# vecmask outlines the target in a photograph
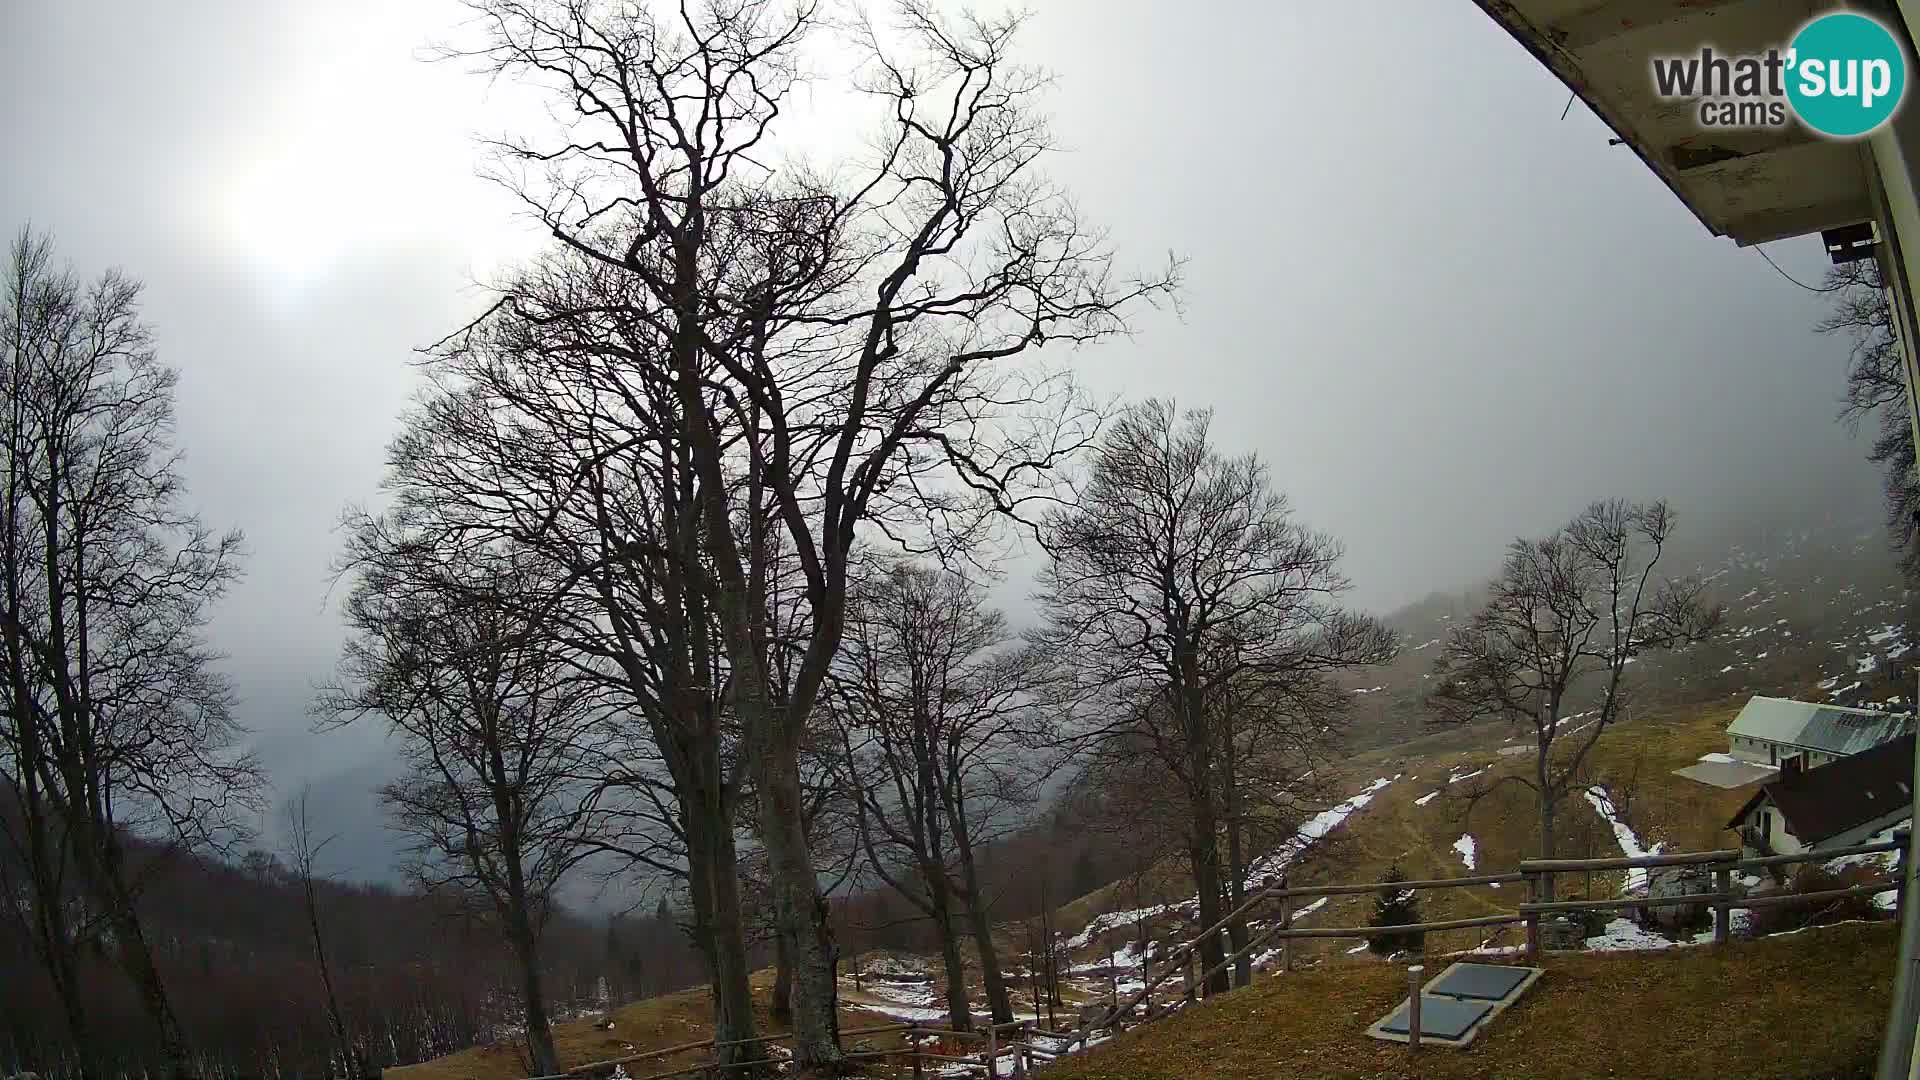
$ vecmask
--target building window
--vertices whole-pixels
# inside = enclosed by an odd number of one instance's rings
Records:
[[[1771,818],[1769,812],[1763,810],[1760,815],[1761,823],[1761,836],[1764,841],[1770,842],[1771,838]]]
[[[1778,747],[1769,745],[1769,763],[1774,766],[1778,766]]]

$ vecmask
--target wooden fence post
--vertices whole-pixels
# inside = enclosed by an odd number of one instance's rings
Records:
[[[1421,994],[1424,965],[1417,964],[1408,966],[1409,998],[1407,1012],[1409,1053],[1417,1053],[1421,1039]]]
[[[998,1027],[990,1021],[987,1030],[987,1036],[986,1063],[989,1080],[998,1076],[997,1069],[997,1043]]]
[[[917,1027],[911,1026],[906,1030],[912,1053],[913,1074],[916,1080],[922,1080],[924,1061],[921,1043]]]
[[[1291,929],[1291,925],[1293,906],[1291,895],[1281,897],[1280,922],[1283,931]],[[1292,937],[1283,937],[1281,941],[1281,973],[1291,972]]]
[[[1185,999],[1188,1004],[1193,1003],[1196,998],[1197,988],[1194,976],[1195,972],[1195,953],[1190,948],[1186,955],[1184,976],[1185,990]]]
[[[1525,917],[1526,956],[1530,960],[1537,960],[1540,952],[1540,917],[1538,912],[1528,912]],[[1527,903],[1538,903],[1540,888],[1539,878],[1536,873],[1528,872],[1526,879]]]
[[[1724,944],[1729,940],[1731,927],[1732,871],[1731,866],[1723,865],[1714,870],[1714,888],[1718,897],[1714,906],[1714,939],[1716,944]]]

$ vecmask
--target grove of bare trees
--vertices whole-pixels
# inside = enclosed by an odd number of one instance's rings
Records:
[[[1258,458],[1223,456],[1210,437],[1210,414],[1151,400],[1123,409],[1092,452],[1085,482],[1069,504],[1049,515],[1040,532],[1052,559],[1039,579],[1046,620],[1033,641],[1068,664],[1101,719],[1082,737],[1132,763],[1150,755],[1160,780],[1145,787],[1180,800],[1179,826],[1204,926],[1218,922],[1244,889],[1254,799],[1270,805],[1283,828],[1312,797],[1303,785],[1334,741],[1346,694],[1331,681],[1339,673],[1392,658],[1396,645],[1386,627],[1337,604],[1348,583],[1336,568],[1341,549],[1333,539],[1299,524]],[[1201,942],[1202,967],[1216,969],[1227,954],[1216,937]],[[1246,926],[1237,921],[1228,931],[1236,952],[1249,940]],[[1209,994],[1228,989],[1228,972],[1217,971],[1207,984]]]
[[[176,372],[160,362],[139,308],[140,283],[114,270],[88,283],[58,263],[49,238],[28,230],[14,239],[1,283],[0,338],[6,342],[0,386],[0,448],[5,471],[0,513],[0,774],[20,813],[0,816],[10,854],[0,888],[16,921],[25,926],[62,1007],[74,1047],[100,1036],[90,1025],[81,980],[83,950],[105,949],[136,988],[169,1075],[190,1076],[197,1070],[138,904],[147,866],[131,853],[130,834],[162,839],[167,849],[219,850],[245,836],[246,812],[256,807],[260,775],[240,745],[230,689],[202,635],[211,608],[238,573],[241,534],[212,532],[183,506],[185,491],[172,438]]]
[[[130,277],[78,281],[31,232],[15,243],[1,301],[0,444],[6,470],[0,512],[0,884],[10,917],[0,947],[39,963],[0,1057],[86,1076],[143,1072],[351,1076],[500,1036],[519,1039],[528,1076],[567,1070],[555,1024],[634,995],[705,984],[718,1067],[744,1080],[773,1074],[766,1021],[791,1034],[793,1076],[844,1072],[838,981],[849,953],[901,945],[939,953],[950,1025],[975,1027],[974,978],[993,1023],[1014,1021],[1020,977],[1052,1015],[1070,961],[1055,908],[1120,877],[1144,950],[1168,852],[1178,853],[1202,926],[1242,906],[1266,855],[1299,853],[1304,823],[1329,803],[1358,671],[1397,656],[1394,633],[1348,605],[1340,541],[1301,522],[1273,464],[1218,442],[1210,411],[1159,400],[1098,404],[1073,379],[1064,354],[1131,333],[1141,311],[1176,300],[1180,262],[1132,273],[1045,168],[1058,144],[1039,105],[1049,77],[1017,59],[1021,17],[947,13],[929,0],[898,0],[883,18],[783,0],[670,5],[610,0],[468,0],[473,18],[443,57],[535,93],[549,122],[487,141],[488,171],[543,233],[543,249],[493,276],[478,314],[418,353],[419,394],[389,445],[381,488],[345,514],[337,563],[347,640],[313,707],[319,729],[376,729],[395,760],[379,800],[407,847],[408,893],[346,889],[328,878],[323,831],[300,800],[285,808],[286,857],[240,852],[264,788],[203,627],[238,571],[241,541],[188,513],[172,435],[175,373],[159,362]],[[1626,665],[1702,638],[1718,621],[1696,581],[1655,576],[1675,521],[1666,505],[1603,502],[1544,540],[1515,543],[1483,609],[1448,635],[1431,702],[1445,719],[1519,722],[1534,732],[1542,851],[1593,742],[1624,714]],[[823,163],[795,117],[826,53],[852,60],[843,86],[862,145]],[[109,964],[131,989],[156,1049],[117,1061],[93,1054]],[[1251,927],[1242,916],[1198,942],[1208,995],[1252,981]],[[1013,539],[1033,544],[1033,619],[995,605]],[[225,889],[248,925],[221,960],[191,898]],[[193,1035],[176,1010],[182,977],[243,1019]],[[230,1001],[270,991],[308,1016],[270,1032]],[[566,907],[593,889],[629,913],[589,927]],[[1855,410],[1891,408],[1868,344]],[[48,1001],[76,1053],[48,1053]],[[1596,720],[1565,730],[1574,701],[1591,692]],[[1885,333],[1864,308],[1840,326]],[[775,969],[765,1008],[750,978]]]

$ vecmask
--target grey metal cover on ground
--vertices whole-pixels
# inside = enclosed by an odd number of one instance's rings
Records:
[[[1426,986],[1425,993],[1453,997],[1496,1001],[1506,997],[1528,978],[1531,969],[1510,966],[1473,963],[1458,963],[1449,968],[1443,975]]]
[[[1420,991],[1422,1004],[1421,1041],[1448,1048],[1465,1048],[1507,1008],[1519,1001],[1545,973],[1540,967],[1458,961],[1427,981]],[[1365,1030],[1371,1038],[1404,1043],[1410,1041],[1407,1026],[1407,1002],[1403,999],[1395,1008]]]
[[[1422,1035],[1452,1040],[1459,1039],[1492,1009],[1490,1002],[1432,996],[1422,993],[1421,1026]],[[1404,1000],[1398,1008],[1381,1023],[1381,1031],[1403,1035],[1408,1031],[1407,1004]]]

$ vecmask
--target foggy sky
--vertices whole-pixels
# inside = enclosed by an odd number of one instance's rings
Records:
[[[1468,0],[1400,0],[1382,5],[1044,0],[1029,27],[1023,56],[1059,76],[1051,102],[1064,153],[1049,166],[1131,262],[1151,266],[1171,251],[1189,259],[1184,317],[1148,314],[1134,339],[1087,349],[1075,365],[1097,391],[1216,407],[1215,437],[1225,450],[1258,450],[1305,520],[1342,538],[1356,603],[1379,611],[1486,575],[1511,537],[1549,529],[1596,496],[1669,497],[1692,528],[1817,505],[1874,511],[1875,482],[1862,445],[1834,422],[1846,349],[1811,334],[1822,300],[1782,279],[1754,253],[1715,238],[1580,104],[1561,120],[1568,91]],[[248,573],[214,623],[263,756],[284,791],[315,779],[322,806],[370,852],[377,823],[368,786],[383,770],[376,732],[312,736],[304,709],[333,666],[340,633],[328,579],[342,508],[375,495],[384,450],[413,382],[409,359],[481,303],[472,282],[536,243],[503,195],[476,178],[473,135],[517,126],[510,91],[420,56],[464,16],[449,2],[290,4],[62,0],[0,11],[1,227],[45,227],[84,274],[117,264],[143,279],[162,357],[182,370],[179,429],[193,499],[214,527],[242,526],[253,550]],[[1818,283],[1826,258],[1806,237],[1767,249],[1789,274]]]

